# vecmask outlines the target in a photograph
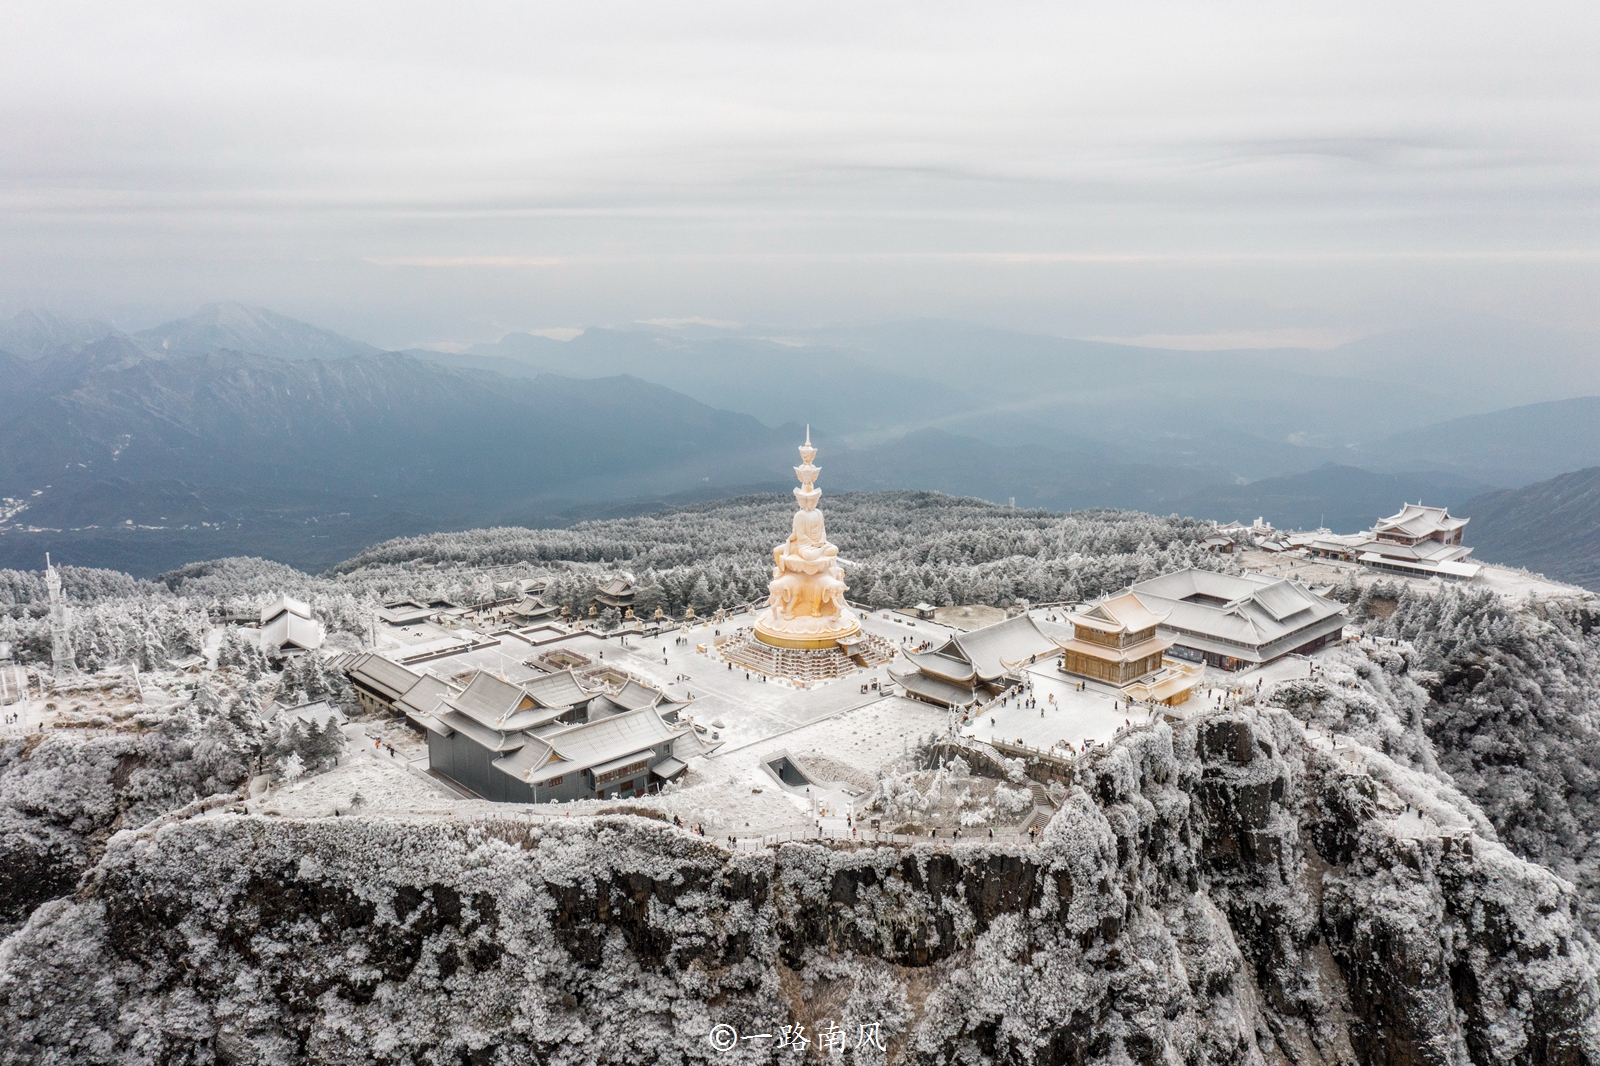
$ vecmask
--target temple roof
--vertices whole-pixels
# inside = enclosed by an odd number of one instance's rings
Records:
[[[586,702],[592,696],[578,684],[570,669],[560,672],[530,679],[520,683],[520,688],[542,707],[564,709]]]
[[[425,674],[395,703],[396,708],[414,717],[433,713],[439,706],[441,700],[456,694],[457,690],[441,679],[430,674]]]
[[[504,731],[493,728],[478,721],[471,716],[449,707],[448,702],[440,708],[443,713],[432,716],[439,723],[464,735],[480,746],[491,751],[507,752],[517,750],[526,744],[531,739],[521,731]]]
[[[1057,641],[1062,650],[1076,652],[1109,663],[1129,662],[1164,652],[1172,646],[1175,640],[1167,637],[1154,636],[1125,647],[1114,647],[1075,638]]]
[[[369,652],[361,655],[346,671],[349,677],[380,693],[391,701],[396,701],[418,683],[421,675],[376,653]]]
[[[1450,517],[1447,508],[1406,503],[1401,512],[1377,522],[1373,532],[1396,532],[1415,537],[1426,537],[1435,532],[1453,532],[1464,527],[1470,519]]]
[[[1356,551],[1378,554],[1389,558],[1434,563],[1460,561],[1472,553],[1473,548],[1462,545],[1448,545],[1429,539],[1425,539],[1414,545],[1375,540],[1368,541],[1357,546]]]
[[[921,672],[955,682],[971,683],[976,677],[975,669],[970,662],[939,653],[920,653],[907,651],[902,654]]]
[[[630,679],[619,692],[609,697],[610,701],[627,710],[633,710],[645,706],[653,706],[662,699],[662,692]]]
[[[990,626],[954,636],[936,652],[940,656],[960,658],[972,664],[977,679],[987,682],[1000,678],[1039,655],[1053,654],[1057,649],[1056,643],[1042,632],[1028,615],[1022,614]]]
[[[914,670],[902,674],[890,669],[888,673],[891,679],[902,686],[908,694],[945,706],[964,706],[976,700],[976,691],[972,686],[960,685]]]
[[[1074,625],[1081,624],[1098,631],[1114,633],[1136,632],[1156,626],[1166,619],[1169,612],[1154,612],[1133,592],[1125,592],[1119,595],[1102,600],[1070,618]]]
[[[296,647],[311,651],[321,646],[324,636],[321,624],[292,609],[280,610],[260,628],[262,647]]]
[[[498,730],[524,728],[523,724],[512,720],[519,710],[533,707],[533,701],[523,689],[486,671],[479,671],[459,695],[444,700],[445,705],[486,727]]]
[[[307,603],[281,594],[277,599],[262,610],[260,616],[260,624],[265,625],[286,612],[296,615],[304,619],[311,619],[311,609]]]
[[[572,726],[534,738],[528,738],[526,745],[512,757],[495,760],[494,767],[518,779],[532,783],[547,780],[551,777],[645,756],[652,748],[674,741],[690,727],[672,725],[664,721],[653,707],[647,707]]]
[[[1345,612],[1344,606],[1315,595],[1297,582],[1252,574],[1230,575],[1194,569],[1186,569],[1134,584],[1131,588],[1145,604],[1168,611],[1165,627],[1212,638],[1242,646],[1229,654],[1239,655],[1245,648],[1260,648]]]

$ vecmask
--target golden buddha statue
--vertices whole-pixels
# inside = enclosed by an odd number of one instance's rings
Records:
[[[800,508],[794,515],[790,537],[773,550],[774,566],[767,604],[755,627],[755,638],[771,646],[794,648],[827,648],[860,631],[860,623],[845,601],[846,586],[842,567],[837,562],[837,548],[827,541],[823,514],[816,507],[821,494],[814,484],[821,470],[811,463],[817,451],[810,443],[808,426],[805,444],[799,449],[803,464],[794,469],[801,486],[793,491]]]

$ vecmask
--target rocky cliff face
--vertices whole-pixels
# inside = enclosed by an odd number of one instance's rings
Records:
[[[801,1061],[766,1035],[800,1023],[812,1040],[838,1027],[844,1062],[1195,1063],[1582,1063],[1600,1060],[1596,948],[1580,924],[1572,887],[1494,843],[1479,815],[1443,787],[1367,751],[1323,751],[1285,713],[1250,711],[1132,734],[1088,767],[1036,847],[937,844],[902,850],[801,845],[739,855],[641,820],[406,824],[374,818],[295,823],[217,815],[117,837],[76,896],[44,905],[0,949],[0,1013],[7,1061],[573,1063]],[[747,1038],[720,1051],[707,1037],[722,1024]]]

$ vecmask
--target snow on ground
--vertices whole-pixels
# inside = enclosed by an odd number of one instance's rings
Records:
[[[786,823],[811,821],[813,797],[825,824],[842,823],[846,814],[865,805],[880,768],[906,755],[931,734],[944,732],[946,716],[942,709],[900,696],[889,696],[829,718],[731,750],[720,751],[703,760],[708,776],[728,775],[743,787],[759,788],[786,799]],[[788,753],[813,770],[821,780],[809,789],[784,785],[764,768],[764,764],[781,753]],[[839,782],[848,787],[832,787]]]
[[[1129,708],[1116,689],[1088,681],[1079,692],[1077,679],[1071,678],[1049,664],[1027,670],[1037,707],[1028,707],[1025,700],[1014,696],[983,711],[961,732],[984,742],[994,741],[1040,748],[1078,749],[1087,738],[1104,747],[1127,722],[1148,722],[1150,713],[1141,707]]]
[[[693,700],[686,714],[708,729],[707,738],[734,748],[834,714],[878,702],[891,688],[886,665],[801,689],[781,680],[764,680],[758,675],[714,657],[714,640],[754,623],[754,615],[744,614],[720,623],[701,623],[685,633],[673,631],[654,638],[628,637],[626,646],[621,640],[586,634],[566,640],[558,645],[598,660],[602,652],[608,665],[619,667],[678,700]],[[862,618],[865,628],[895,643],[929,641],[941,644],[951,631],[933,623],[877,612]]]
[[[1508,599],[1525,599],[1531,595],[1539,600],[1560,599],[1572,597],[1588,598],[1593,594],[1580,587],[1559,582],[1524,570],[1495,565],[1485,565],[1476,581],[1495,590]]]
[[[392,756],[387,747],[375,747],[364,731],[371,723],[349,723],[344,729],[349,745],[338,765],[326,772],[291,783],[277,782],[266,793],[252,798],[247,805],[252,812],[297,817],[329,817],[351,813],[404,815],[448,812],[459,803],[459,795],[426,774],[427,756],[409,758],[397,747]],[[361,797],[361,804],[352,803],[356,796]]]
[[[1230,685],[1249,688],[1311,677],[1313,669],[1313,661],[1309,656],[1289,655],[1271,662],[1226,676]],[[1212,670],[1208,672],[1221,675],[1221,671]]]
[[[1378,571],[1357,563],[1297,556],[1293,554],[1243,550],[1234,557],[1241,569],[1272,577],[1296,577],[1310,585],[1339,585],[1352,573],[1363,587],[1378,582],[1409,587],[1418,592],[1437,591],[1442,579],[1408,576],[1388,571]],[[1486,586],[1510,599],[1522,600],[1531,595],[1541,600],[1590,595],[1586,590],[1519,569],[1488,563],[1469,558],[1467,562],[1477,562],[1483,568],[1471,584]]]

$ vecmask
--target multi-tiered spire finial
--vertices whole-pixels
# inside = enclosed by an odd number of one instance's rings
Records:
[[[820,497],[820,490],[815,488],[815,482],[821,470],[811,463],[818,451],[810,443],[809,424],[807,426],[805,443],[798,449],[803,463],[794,469],[802,487],[793,491],[803,509],[809,510],[813,508]]]

